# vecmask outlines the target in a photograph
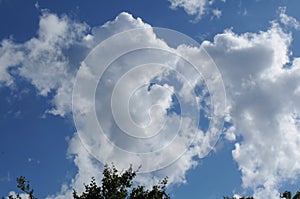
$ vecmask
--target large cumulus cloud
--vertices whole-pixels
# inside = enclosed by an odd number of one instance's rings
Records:
[[[294,58],[291,62],[289,56],[290,54],[289,49],[292,39],[291,34],[284,32],[277,23],[272,23],[269,30],[255,34],[249,33],[238,35],[229,30],[216,36],[213,42],[206,42],[203,44],[216,62],[220,69],[225,83],[230,104],[230,113],[234,126],[236,135],[243,136],[235,145],[235,149],[232,151],[233,159],[237,162],[242,173],[243,187],[254,189],[254,193],[255,198],[278,198],[278,189],[282,183],[288,180],[295,179],[299,176],[300,169],[298,160],[300,153],[298,148],[300,139],[299,126],[299,113],[300,109],[299,98],[299,80],[300,68],[298,58]]]
[[[98,81],[93,64],[104,62],[107,57],[101,54],[84,61],[84,57],[100,42],[117,33],[134,28],[141,28],[145,30],[127,39],[117,41],[117,46],[111,45],[106,48],[107,52],[112,52],[129,45],[135,45],[139,46],[143,43],[148,46],[160,48],[160,52],[152,53],[148,57],[160,61],[167,66],[172,66],[173,69],[152,64],[137,69],[138,76],[125,75],[121,77],[119,73],[134,62],[141,64],[145,61],[149,52],[141,52],[140,56],[134,56],[121,60],[123,67],[112,67],[112,71],[106,71],[108,75],[105,81],[112,81],[116,83],[118,79],[126,78],[125,84],[119,84],[120,88],[113,91],[117,99],[125,99],[134,84],[142,83],[136,92],[130,93],[130,114],[140,130],[135,136],[154,136],[152,140],[145,143],[141,138],[122,143],[122,137],[115,134],[120,126],[128,129],[129,133],[134,131],[133,127],[127,125],[125,112],[118,108],[114,109],[117,115],[108,115],[110,106],[95,107],[101,116],[98,116],[107,128],[107,136],[115,143],[129,151],[133,151],[139,154],[147,152],[154,152],[150,158],[143,159],[141,155],[135,156],[124,155],[118,148],[107,144],[106,137],[100,136],[94,131],[97,127],[92,118],[78,119],[77,124],[78,130],[70,141],[68,153],[74,158],[74,162],[78,168],[78,172],[70,185],[63,185],[60,193],[54,197],[58,198],[71,197],[72,187],[76,188],[80,191],[84,182],[86,182],[100,170],[102,166],[98,160],[105,162],[115,162],[120,169],[132,164],[136,167],[142,165],[144,172],[161,169],[158,171],[141,175],[136,179],[143,184],[150,185],[165,176],[169,176],[170,182],[185,182],[185,172],[197,165],[194,156],[204,157],[212,148],[218,136],[208,136],[204,137],[205,133],[198,128],[198,114],[195,108],[201,102],[208,91],[204,88],[193,98],[195,85],[205,83],[191,66],[191,69],[185,68],[186,61],[180,59],[176,52],[190,56],[202,55],[203,61],[209,63],[209,56],[196,47],[180,46],[176,49],[170,48],[165,41],[157,38],[150,25],[146,24],[140,19],[136,19],[127,13],[121,13],[114,21],[108,22],[102,26],[90,29],[86,24],[76,22],[69,19],[65,16],[60,17],[45,11],[41,17],[37,36],[21,44],[15,43],[11,40],[4,40],[1,49],[1,65],[5,75],[0,78],[5,85],[13,85],[14,74],[10,73],[8,69],[13,68],[19,76],[23,77],[36,87],[39,95],[52,98],[53,108],[45,112],[63,117],[72,112],[71,108],[73,89],[73,83],[78,80],[76,73],[81,64],[79,72],[85,78],[90,80],[80,85],[82,89],[79,96],[74,95],[72,99],[76,102],[73,108],[73,113],[80,115],[89,114],[92,97],[85,94],[89,91],[91,82]],[[186,110],[186,115],[182,117],[172,109],[174,89],[178,91],[177,95],[184,102],[181,106],[182,110]],[[110,93],[106,92],[110,85],[103,82],[105,86],[96,95],[102,102],[109,101]],[[206,76],[213,71],[208,64],[202,64]],[[155,132],[161,130],[161,126],[166,126],[163,136],[155,137]],[[113,116],[119,116],[120,120],[117,127],[112,121]],[[154,151],[166,146],[170,147],[162,153]],[[206,80],[213,82],[220,76],[215,75]],[[126,101],[115,101],[115,107],[122,103],[126,107]],[[212,124],[211,131],[217,135],[218,129]],[[15,53],[18,58],[14,62],[9,55]],[[172,81],[179,81],[172,86],[168,85]],[[217,90],[212,82],[211,91]],[[189,81],[183,78],[182,76],[188,76]],[[157,160],[154,168],[153,159]],[[150,85],[142,87],[146,82]],[[181,74],[175,73],[181,70]],[[98,150],[102,153],[94,153]],[[209,112],[205,116],[209,117]],[[191,117],[194,113],[195,118]]]

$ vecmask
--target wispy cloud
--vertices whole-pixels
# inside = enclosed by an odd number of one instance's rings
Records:
[[[212,10],[213,18],[217,18],[217,19],[221,17],[222,15],[222,11],[218,9],[214,9]]]
[[[9,170],[6,175],[1,177],[0,178],[0,182],[11,182],[12,181]]]
[[[193,22],[197,22],[201,20],[203,16],[207,14],[211,14],[212,16],[212,18],[220,18],[222,14],[222,11],[219,9],[213,9],[210,7],[214,4],[214,0],[172,0],[168,0],[171,4],[171,6],[170,6],[172,9],[183,8],[185,12],[189,15],[195,16],[195,19],[191,21]],[[227,1],[223,1],[224,3]]]
[[[298,30],[300,29],[300,25],[298,21],[293,17],[292,16],[288,16],[286,13],[286,7],[280,7],[279,10],[279,14],[280,22],[286,26]]]
[[[191,15],[195,15],[196,16],[196,20],[200,20],[203,15],[204,15],[207,4],[208,4],[208,0],[169,0],[169,1],[171,4],[171,8],[175,9],[176,8],[180,7],[184,9],[187,13],[187,14]]]

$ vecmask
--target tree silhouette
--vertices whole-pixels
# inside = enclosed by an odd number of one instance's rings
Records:
[[[85,190],[80,196],[74,188],[73,193],[73,198],[76,199],[170,199],[170,196],[166,193],[167,178],[165,178],[156,185],[154,185],[151,189],[147,189],[145,186],[141,186],[133,187],[133,180],[136,176],[137,171],[134,171],[131,166],[123,172],[118,172],[118,171],[113,164],[111,167],[105,164],[103,172],[103,177],[101,186],[98,186],[94,177],[92,177],[91,182],[84,186]],[[24,176],[20,176],[17,180],[18,185],[17,186],[22,192],[28,195],[28,199],[38,199],[33,195],[35,190],[31,188],[29,181],[26,180]],[[280,198],[289,199],[300,199],[300,190],[292,197],[292,193],[290,191],[286,191],[280,194]],[[222,199],[254,199],[254,197],[246,197],[244,196],[239,198],[226,196]],[[7,199],[22,199],[20,194],[16,194],[16,196],[10,195]],[[1,198],[4,199],[4,197]]]
[[[150,189],[151,190],[147,189],[143,186],[132,187],[132,183],[137,171],[134,171],[131,167],[124,172],[120,174],[119,173],[115,166],[109,167],[105,165],[103,173],[102,185],[99,187],[95,181],[95,178],[92,178],[91,183],[85,186],[85,191],[79,196],[75,190],[73,190],[73,195],[74,199],[170,199],[170,196],[166,192],[167,178],[164,179]],[[132,191],[129,193],[130,189]]]
[[[35,190],[30,187],[30,182],[26,180],[27,179],[23,176],[19,176],[21,177],[17,178],[17,187],[25,193],[28,194],[28,199],[38,199],[33,196],[34,191]],[[15,197],[11,195],[7,198],[12,199],[21,199],[21,198],[20,194],[16,194],[16,197]]]
[[[285,192],[280,194],[280,198],[291,199],[296,199],[300,199],[300,191],[296,191],[298,192],[293,196],[293,198],[292,197],[292,195],[290,191],[285,191]]]
[[[165,178],[156,185],[155,185],[150,189],[140,185],[136,187],[133,187],[133,180],[136,176],[137,171],[134,171],[131,166],[123,172],[119,173],[113,164],[111,167],[105,164],[103,172],[103,177],[101,186],[98,186],[94,177],[92,177],[91,182],[84,186],[85,190],[80,196],[74,188],[73,193],[73,198],[76,199],[170,199],[170,196],[166,193],[167,178]],[[29,199],[37,199],[33,194],[34,192],[29,183],[22,175],[17,180],[18,185],[17,186],[22,192],[27,194]],[[11,195],[7,197],[10,199],[21,199],[21,195],[17,194],[16,196]]]

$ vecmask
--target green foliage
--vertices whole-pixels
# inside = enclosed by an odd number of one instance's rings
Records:
[[[292,195],[290,191],[285,191],[285,192],[280,194],[280,198],[291,199],[291,197]]]
[[[296,191],[298,192],[293,196],[293,198],[292,197],[292,193],[289,191],[285,191],[285,192],[280,194],[280,198],[291,199],[296,199],[300,199],[300,191]]]
[[[170,199],[169,195],[166,192],[167,178],[164,179],[157,184],[152,187],[152,189],[147,189],[143,186],[132,187],[133,183],[132,182],[136,176],[136,172],[131,167],[123,172],[119,173],[115,166],[110,167],[105,165],[103,173],[103,177],[101,186],[98,186],[94,177],[92,178],[90,184],[84,185],[85,191],[80,195],[73,189],[73,195],[74,199]],[[28,194],[28,199],[38,199],[33,196],[34,190],[30,186],[29,182],[22,176],[16,179],[18,184],[17,186],[22,192]],[[7,199],[21,199],[20,193],[15,196],[10,195]]]
[[[300,191],[296,191],[298,192],[292,197],[292,193],[290,191],[286,191],[282,193],[280,193],[280,198],[289,199],[300,199]],[[227,196],[222,198],[227,199],[254,199],[254,197],[239,197],[241,198],[229,197]]]
[[[153,186],[151,190],[145,190],[145,187],[141,186],[136,187],[138,188],[133,188],[129,198],[132,199],[162,199],[162,198],[166,199],[170,199],[170,196],[165,192],[167,183],[167,178],[166,178],[161,181],[160,181],[158,185]]]
[[[137,173],[131,167],[125,171],[120,174],[117,169],[113,165],[110,169],[107,165],[105,165],[103,173],[102,185],[100,186],[97,185],[93,177],[89,185],[85,185],[85,191],[79,196],[75,190],[73,190],[73,195],[74,199],[170,199],[169,195],[166,192],[167,178],[164,179],[156,185],[153,186],[151,190],[146,189],[144,186],[140,186],[132,188],[132,182]],[[131,190],[131,193],[128,192]]]
[[[110,167],[107,165],[105,165],[103,173],[103,177],[101,186],[97,185],[95,178],[92,178],[90,184],[84,185],[85,190],[80,196],[74,189],[73,194],[74,199],[170,199],[170,196],[166,193],[167,178],[165,178],[156,185],[155,185],[150,189],[140,185],[136,187],[132,187],[133,185],[132,181],[136,176],[136,171],[133,170],[131,166],[123,172],[119,173],[115,166]],[[20,176],[17,180],[18,185],[17,186],[22,192],[27,194],[29,199],[38,199],[33,195],[34,191],[31,187],[29,181],[26,180],[24,176]],[[280,198],[289,199],[300,199],[300,190],[292,197],[292,193],[290,191],[286,191],[280,194]],[[226,196],[222,199],[255,199],[252,197],[241,197],[239,198]],[[17,194],[16,196],[9,195],[7,199],[21,199],[21,195]]]
[[[33,190],[30,186],[29,180],[28,182],[24,176],[19,176],[21,177],[17,178],[17,183],[18,183],[17,187],[25,193],[28,194],[28,199],[38,199],[33,196],[34,190],[34,188]],[[11,195],[7,198],[12,199],[21,199],[21,198],[20,194],[17,194],[16,197],[15,197]]]

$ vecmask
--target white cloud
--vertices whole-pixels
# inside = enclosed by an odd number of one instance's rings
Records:
[[[297,30],[299,30],[300,29],[300,25],[298,21],[293,17],[292,16],[288,16],[286,13],[286,7],[280,7],[279,10],[280,13],[279,14],[280,22],[286,26],[289,27],[293,28]]]
[[[230,141],[236,141],[236,133],[235,135],[236,130],[235,126],[233,126],[229,127],[229,128],[225,130],[225,138]]]
[[[218,9],[213,9],[212,11],[213,17],[214,17],[218,19],[222,16],[222,11]]]
[[[99,121],[89,115],[93,110],[92,96],[89,91],[94,88],[92,84],[97,80],[97,68],[91,67],[101,59],[101,63],[109,62],[109,53],[86,60],[81,64],[80,71],[85,83],[80,85],[80,94],[74,98],[80,106],[74,106],[74,112],[79,114],[78,123],[78,131],[70,141],[68,153],[73,157],[78,171],[71,184],[62,186],[61,192],[48,198],[70,198],[73,187],[80,191],[83,183],[89,182],[90,178],[98,173],[97,180],[101,180],[100,171],[102,167],[96,159],[100,159],[109,162],[117,160],[116,164],[121,168],[125,168],[132,163],[136,166],[142,165],[144,170],[152,170],[153,159],[164,166],[178,153],[183,152],[189,144],[190,138],[195,130],[195,121],[189,113],[180,118],[175,114],[167,115],[165,110],[172,107],[171,91],[176,90],[183,106],[188,110],[194,110],[190,104],[194,101],[191,95],[194,86],[203,80],[193,70],[189,70],[180,60],[171,56],[172,52],[188,57],[194,63],[207,63],[208,59],[199,48],[180,46],[176,49],[171,49],[167,44],[156,37],[150,26],[126,13],[122,13],[114,20],[100,27],[93,28],[91,34],[85,34],[86,25],[72,21],[65,17],[58,17],[54,14],[44,13],[40,20],[40,28],[37,36],[22,44],[17,44],[10,40],[2,40],[0,51],[0,81],[5,85],[11,85],[14,77],[7,71],[11,67],[19,67],[19,74],[29,80],[37,89],[40,94],[46,96],[52,91],[56,91],[52,101],[54,108],[48,112],[62,116],[71,111],[71,93],[77,67],[71,64],[80,62],[95,45],[114,34],[133,28],[147,28],[139,34],[135,34],[127,40],[116,40],[116,45],[107,45],[106,51],[111,53],[128,48],[124,43],[139,47],[143,45],[165,49],[164,53],[152,53],[150,57],[147,51],[141,51],[139,55],[121,59],[113,64],[122,64],[122,69],[112,66],[106,72],[107,78],[102,81],[104,87],[98,87],[96,98],[101,100],[96,112],[108,133],[106,136],[127,150],[137,152],[152,149],[163,146],[170,141],[174,131],[181,119],[181,130],[173,141],[172,150],[165,150],[163,156],[158,155],[143,159],[139,156],[128,156],[108,144],[105,137],[97,132]],[[213,57],[223,76],[230,101],[230,113],[225,120],[233,122],[233,126],[227,130],[226,138],[233,142],[239,134],[244,139],[236,143],[232,154],[242,173],[243,186],[254,189],[256,198],[261,198],[264,193],[270,198],[274,198],[281,183],[297,177],[300,173],[300,166],[297,161],[300,157],[298,147],[300,142],[299,129],[299,122],[296,118],[300,115],[299,97],[300,93],[300,58],[295,58],[290,69],[282,68],[289,60],[289,46],[292,39],[291,35],[282,31],[278,24],[273,23],[271,28],[265,32],[238,34],[228,29],[222,34],[216,35],[213,42],[206,41],[201,44]],[[192,157],[204,157],[213,146],[214,138],[208,138],[198,129],[192,146],[173,164],[158,171],[140,175],[137,180],[145,184],[150,184],[167,175],[172,183],[185,183],[185,173],[198,164]],[[161,121],[166,122],[170,128],[165,130],[166,136],[150,142],[144,142],[137,140],[122,142],[122,135],[114,134],[120,132],[113,120],[113,116],[121,118],[121,127],[132,129],[136,127],[122,123],[127,116],[124,111],[111,113],[110,108],[110,96],[108,92],[121,77],[126,79],[126,84],[120,84],[115,97],[120,100],[120,107],[128,107],[125,103],[132,102],[131,118],[136,124],[143,127],[136,136],[147,136],[157,130],[162,123],[158,122],[151,126],[151,116],[155,116]],[[131,68],[129,63],[141,64],[150,59],[163,60],[189,79],[188,83],[179,75],[172,74],[179,85],[155,84],[149,91],[144,87],[135,87],[153,81],[162,82],[169,78],[172,70],[150,64],[123,77],[121,73]],[[206,1],[172,1],[172,7],[184,7],[188,13],[201,17],[205,9]],[[215,99],[219,99],[218,92],[222,86],[214,83],[217,77],[209,75],[216,74],[210,66],[203,64],[207,67],[202,68],[202,75],[213,85],[207,88],[214,95]],[[74,48],[78,49],[79,53],[71,54]],[[203,100],[203,96],[199,95],[196,100]],[[223,105],[219,101],[215,101],[215,105]],[[17,59],[11,59],[12,55],[17,55]],[[132,91],[132,95],[128,95],[127,91]],[[81,141],[89,144],[83,146]],[[141,69],[146,75],[142,76]],[[154,102],[159,101],[158,107]]]
[[[193,15],[197,15],[197,19],[201,19],[201,17],[204,13],[205,11],[205,7],[208,2],[207,0],[172,0],[171,3],[171,7],[173,8],[180,7],[184,8],[184,9],[188,14]]]
[[[278,24],[273,23],[271,28],[265,32],[238,35],[229,30],[215,36],[214,42],[204,42],[204,46],[213,58],[221,71],[227,90],[228,97],[231,103],[230,116],[236,129],[235,133],[242,136],[243,140],[236,143],[235,148],[232,152],[234,160],[237,162],[242,173],[243,187],[250,188],[255,191],[254,198],[278,198],[278,189],[283,182],[293,179],[297,179],[300,173],[300,166],[298,162],[300,155],[298,147],[300,142],[300,135],[299,128],[295,119],[295,115],[299,115],[300,111],[299,95],[298,91],[300,83],[300,65],[296,58],[290,69],[284,67],[289,61],[289,47],[292,39],[291,35],[282,31]],[[229,140],[233,137],[230,132]]]
[[[8,173],[4,176],[1,176],[0,178],[0,182],[11,182],[12,180],[10,174],[10,172],[6,172]]]
[[[62,116],[71,112],[72,91],[75,75],[77,68],[76,64],[80,63],[87,53],[91,49],[101,41],[116,33],[133,28],[146,28],[147,31],[123,41],[116,41],[120,44],[134,42],[139,48],[141,43],[171,51],[176,51],[168,47],[166,43],[158,39],[152,30],[150,25],[146,24],[139,18],[135,19],[129,13],[121,13],[114,21],[108,22],[100,27],[93,28],[91,34],[85,34],[88,25],[72,21],[65,16],[60,17],[44,11],[41,17],[37,36],[20,45],[10,40],[3,40],[1,44],[0,53],[0,82],[8,86],[13,84],[13,76],[7,71],[12,67],[17,68],[18,75],[24,77],[34,85],[40,95],[48,96],[51,92],[55,93],[52,99],[53,108],[46,112]],[[102,167],[94,160],[100,156],[103,162],[114,162],[122,169],[133,163],[136,167],[143,165],[142,169],[146,171],[164,167],[179,158],[178,154],[183,156],[173,165],[156,173],[145,174],[137,179],[148,185],[167,175],[170,177],[170,182],[185,182],[185,172],[197,164],[191,159],[195,156],[204,156],[210,149],[215,139],[203,139],[203,132],[196,130],[197,124],[195,120],[190,118],[192,114],[182,118],[176,115],[167,115],[167,109],[171,107],[174,88],[166,84],[152,86],[151,91],[147,92],[147,87],[140,88],[131,99],[130,112],[133,120],[139,125],[143,127],[139,136],[153,136],[164,125],[170,127],[164,129],[165,134],[145,142],[132,140],[127,143],[120,142],[122,137],[112,135],[118,130],[114,125],[107,135],[112,136],[114,140],[127,150],[142,152],[164,147],[164,145],[172,143],[172,149],[167,149],[159,157],[156,153],[150,158],[143,158],[135,156],[129,158],[115,148],[108,145],[103,136],[100,141],[90,145],[93,148],[84,148],[76,135],[70,143],[69,153],[74,155],[74,161],[79,170],[70,187],[63,185],[60,193],[55,197],[60,198],[69,197],[73,186],[80,190],[84,182],[88,182]],[[165,79],[169,73],[169,69],[149,65],[142,70],[148,75],[140,75],[126,76],[126,84],[120,84],[120,90],[115,99],[124,99],[126,92],[133,88],[132,85],[138,85],[139,81],[148,83],[153,79]],[[165,64],[177,65],[184,75],[190,74],[191,83],[195,86],[198,81],[197,75],[188,70],[184,71],[184,65],[180,65],[182,61],[168,58],[168,54],[164,54],[164,60],[161,53],[152,53],[150,57],[161,61]],[[99,135],[91,129],[98,129],[92,119],[84,124],[84,128],[79,128],[78,133],[88,134],[91,141],[95,138],[99,140]],[[192,102],[191,98],[192,90],[181,77],[177,76],[177,81],[184,85],[185,92],[181,91],[180,97],[188,103]],[[80,98],[80,106],[74,108],[81,113],[89,113],[90,99],[85,97]],[[85,70],[84,76],[93,82],[95,70],[91,68],[80,67]],[[202,52],[182,46],[177,52],[188,54],[190,50],[194,56]],[[133,132],[132,126],[127,126],[123,119],[127,116],[118,110],[117,115],[121,116],[121,126],[126,128]],[[199,133],[197,140],[187,153],[183,154],[192,140],[192,136],[195,132]],[[113,71],[108,80],[115,81],[119,78],[122,71]],[[100,118],[107,125],[112,124],[111,118]],[[135,62],[140,63],[145,62],[147,56],[143,55]],[[180,123],[182,128],[177,137],[175,134]],[[115,46],[108,46],[107,50],[116,51]],[[155,157],[157,161],[156,167],[151,166]],[[89,90],[89,85],[83,85],[85,91]],[[100,96],[102,101],[108,96],[106,92],[104,96]],[[133,60],[123,60],[132,64]],[[155,70],[163,75],[154,74]],[[87,151],[93,153],[95,157],[91,156]],[[201,144],[208,147],[200,148]],[[94,153],[99,150],[103,153]],[[123,70],[127,68],[124,64]],[[107,58],[103,57],[102,62]],[[95,61],[99,62],[99,57]],[[110,107],[105,107],[104,111]]]
[[[178,53],[191,59],[193,63],[197,65],[201,64],[203,76],[210,85],[208,89],[214,95],[214,99],[222,99],[221,92],[217,92],[222,86],[218,80],[218,73],[212,67],[209,57],[202,49],[185,46],[181,46],[176,49],[172,49],[163,41],[157,38],[150,26],[126,13],[121,13],[115,20],[100,27],[94,28],[92,37],[95,42],[103,41],[100,45],[96,47],[82,63],[77,76],[73,99],[73,111],[79,136],[75,136],[70,143],[69,153],[74,155],[76,165],[80,169],[72,183],[73,187],[80,189],[82,183],[88,181],[101,167],[97,159],[104,163],[114,162],[119,169],[127,168],[131,163],[136,168],[142,165],[141,172],[147,172],[138,176],[137,181],[148,186],[168,175],[170,183],[185,183],[185,173],[198,164],[193,158],[197,156],[203,158],[213,147],[218,138],[218,130],[220,122],[218,120],[211,122],[211,136],[198,129],[197,114],[194,103],[204,100],[203,93],[193,99],[193,88],[201,83],[201,77],[194,68],[189,69],[184,61],[180,59],[173,53]],[[166,110],[172,107],[172,94],[176,90],[180,102],[182,115],[168,114]],[[221,114],[222,102],[215,100],[215,115]],[[54,197],[59,198],[71,193],[65,189],[61,193]],[[132,28],[143,28],[124,32],[120,35],[115,34]],[[175,71],[180,74],[173,75],[171,80],[169,75]],[[158,84],[148,85],[153,81],[165,83]],[[171,86],[170,81],[176,81],[178,83]],[[160,50],[148,50],[150,46]],[[94,108],[93,98],[98,102]],[[97,78],[104,72],[100,79]],[[104,41],[111,35],[115,35]],[[136,51],[131,49],[143,49]],[[202,58],[200,63],[198,57]],[[102,130],[98,131],[100,125]],[[160,131],[164,133],[155,134]],[[139,139],[140,137],[149,139]]]
[[[19,194],[19,197],[22,199],[27,199],[29,195],[24,193],[19,193],[13,192],[15,191],[11,191],[11,193],[10,191],[8,195],[10,196],[14,196],[12,197],[16,198],[17,194]],[[9,197],[6,197],[6,199],[9,199]]]
[[[23,52],[19,51],[19,46],[14,44],[11,40],[3,40],[1,41],[0,52],[0,87],[1,85],[2,84],[8,86],[12,85],[13,83],[13,78],[10,74],[8,70],[13,67],[15,67],[20,64],[20,63],[23,59],[24,55]]]
[[[6,85],[11,85],[13,82],[13,78],[8,71],[9,69],[13,67],[18,70],[18,75],[19,75],[29,80],[37,89],[39,94],[46,97],[51,91],[58,91],[53,102],[54,106],[53,110],[49,110],[49,112],[63,116],[66,113],[71,111],[71,107],[72,79],[77,66],[72,62],[76,61],[77,57],[83,56],[85,47],[82,42],[85,36],[85,32],[87,28],[85,24],[73,22],[65,16],[61,18],[44,10],[40,18],[38,36],[31,39],[22,44],[15,43],[11,40],[4,40],[1,42],[0,53],[0,81]],[[72,54],[75,48],[81,49],[81,55]],[[62,99],[62,97],[67,98],[63,100],[58,100],[58,98]]]
[[[215,2],[214,0],[168,0],[171,4],[171,9],[183,8],[185,12],[189,15],[196,16],[194,22],[197,22],[202,19],[203,16],[207,14],[211,14],[212,15],[211,18],[220,18],[222,15],[222,11],[218,9],[214,9],[210,8]],[[226,1],[223,0],[224,4]]]
[[[184,9],[187,14],[192,15],[196,15],[196,20],[200,20],[203,15],[204,15],[206,11],[206,7],[208,3],[208,0],[169,0],[169,1],[171,4],[171,8],[174,9],[180,7]]]
[[[69,71],[74,66],[70,66],[70,60],[68,60],[73,58],[69,56],[68,57],[66,52],[70,49],[71,45],[75,45],[83,38],[86,27],[84,24],[75,23],[70,21],[67,17],[58,18],[56,15],[45,12],[40,19],[39,29],[37,38],[33,38],[25,43],[24,46],[26,50],[26,58],[22,61],[23,66],[19,69],[22,76],[30,80],[33,85],[39,90],[40,94],[46,96],[50,91],[58,88],[65,83],[71,81]]]

